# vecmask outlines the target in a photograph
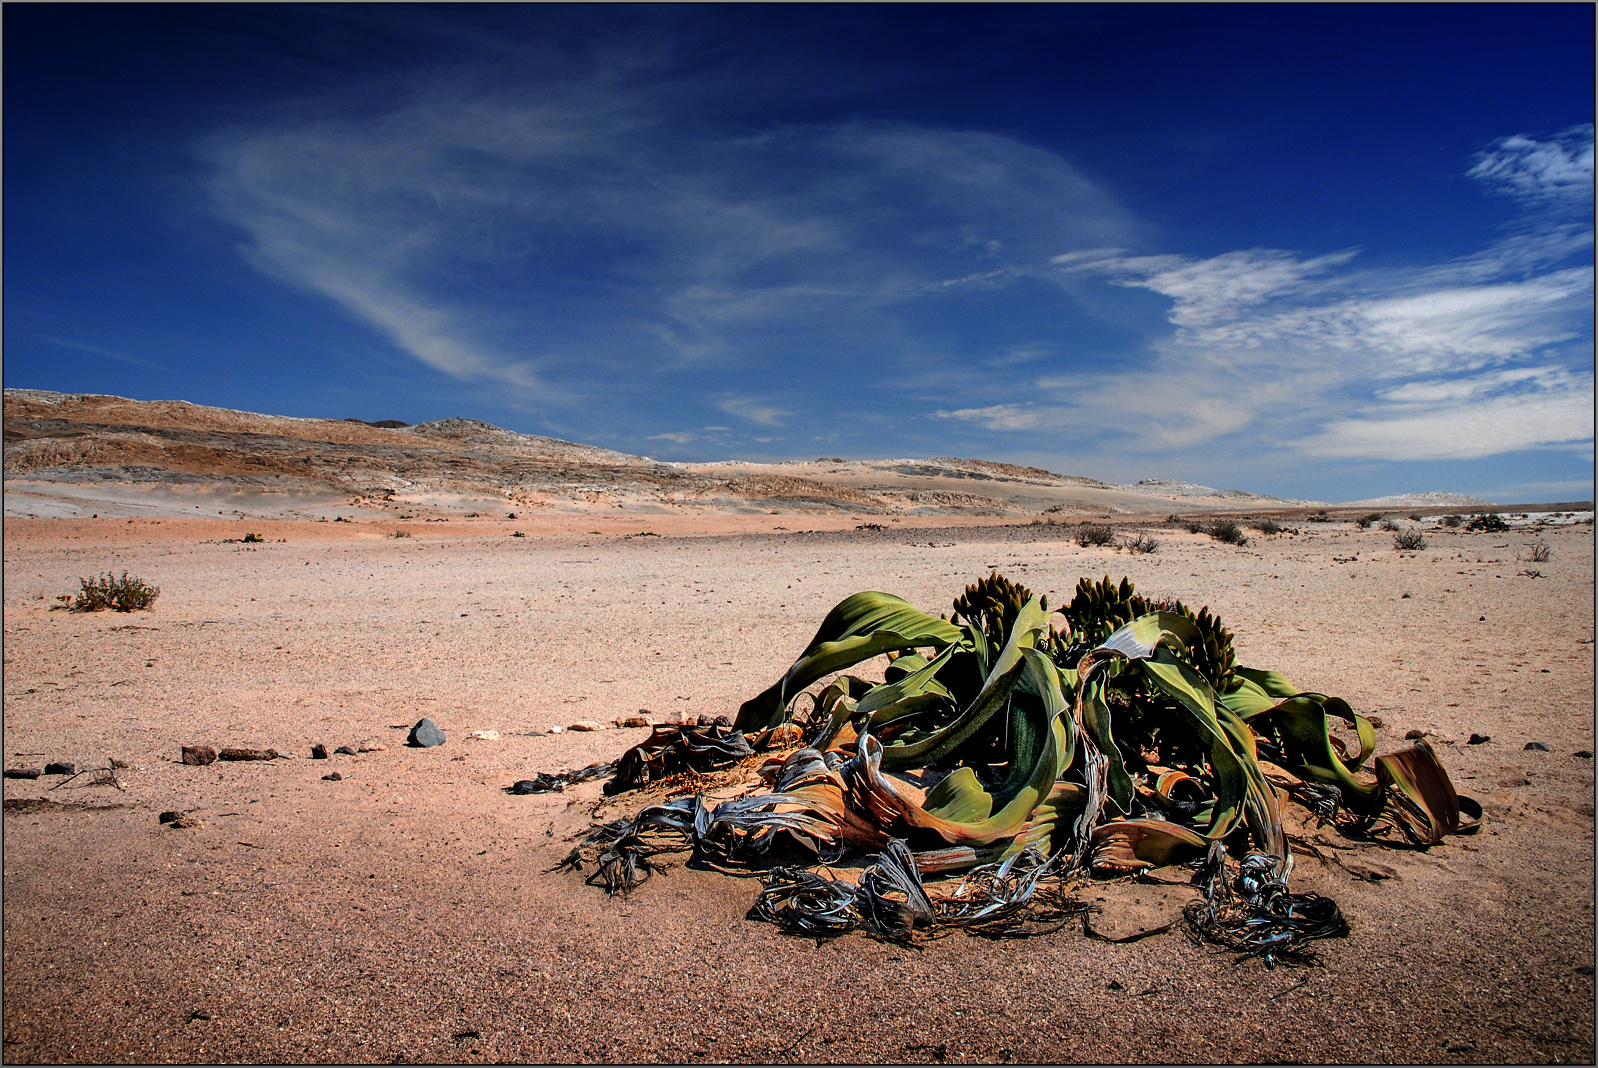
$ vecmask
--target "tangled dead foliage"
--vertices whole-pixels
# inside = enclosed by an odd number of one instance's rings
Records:
[[[833,608],[800,658],[768,689],[744,703],[732,728],[662,728],[618,759],[608,795],[720,768],[749,772],[747,786],[715,802],[702,791],[653,804],[590,831],[561,864],[614,893],[628,893],[666,865],[661,855],[686,851],[715,868],[765,872],[750,916],[807,937],[826,938],[854,930],[898,942],[954,930],[1007,938],[1051,931],[1091,909],[1072,894],[1078,883],[1186,862],[1202,895],[1184,915],[1188,933],[1271,965],[1310,962],[1309,943],[1349,931],[1334,901],[1288,890],[1294,861],[1283,819],[1289,802],[1350,835],[1420,849],[1479,827],[1480,805],[1458,794],[1426,741],[1375,758],[1375,726],[1341,699],[1302,689],[1277,673],[1236,664],[1230,631],[1206,610],[1142,598],[1128,581],[1081,581],[1072,602],[1055,612],[1024,587],[995,574],[966,588],[947,619],[930,615],[887,593],[858,593]],[[849,669],[885,654],[890,662],[880,681],[849,674]],[[830,869],[854,856],[865,864],[853,882]]]

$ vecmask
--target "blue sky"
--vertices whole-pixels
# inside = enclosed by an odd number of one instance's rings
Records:
[[[1593,10],[1590,6],[1044,7],[333,7],[8,5],[4,8],[5,384],[170,399],[294,415],[422,420],[457,415],[673,460],[969,455],[1121,481],[1160,476],[1328,501],[1438,488],[1526,502],[1593,495]]]

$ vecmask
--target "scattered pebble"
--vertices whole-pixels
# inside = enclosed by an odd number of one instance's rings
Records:
[[[167,824],[179,819],[182,813],[175,811],[165,811],[159,814],[158,818],[159,824]]]
[[[1405,740],[1416,740],[1424,738],[1428,736],[1430,732],[1419,728],[1410,730],[1405,733]]]
[[[1477,733],[1472,733],[1467,742],[1468,745],[1476,745],[1486,743],[1491,741],[1491,736]]]
[[[323,776],[322,777],[324,781],[342,781],[343,776],[339,772],[335,771]]]
[[[481,730],[469,732],[468,738],[473,739],[489,741],[499,740],[501,736],[499,732],[494,730]]]
[[[217,758],[217,751],[209,746],[182,746],[182,763],[186,765],[203,766],[213,763]]]
[[[371,745],[365,745],[358,747],[358,752],[363,753],[378,752],[386,750],[386,746],[379,744],[373,744]]]
[[[173,829],[190,829],[202,827],[203,821],[181,812],[173,811],[167,811],[160,814],[159,821]]]
[[[583,720],[570,724],[567,729],[571,731],[580,732],[590,732],[602,730],[603,728],[601,724],[595,721]]]
[[[1384,720],[1379,715],[1370,715],[1366,717],[1372,726],[1373,728],[1380,729],[1385,726]]]
[[[433,747],[444,744],[446,740],[444,732],[429,718],[424,717],[411,728],[408,739],[408,744],[414,747]]]
[[[562,733],[563,728],[559,726],[551,726],[547,733],[552,734],[557,734]]]
[[[1575,972],[1582,975],[1591,976],[1595,974],[1595,967],[1592,965],[1582,965],[1575,968]]]
[[[44,765],[43,774],[48,775],[66,775],[70,776],[76,774],[77,769],[73,763],[65,762],[54,762]]]
[[[17,767],[4,769],[4,778],[25,779],[38,779],[42,773],[41,769],[34,767]]]
[[[1539,741],[1530,741],[1525,744],[1524,750],[1531,751],[1542,751],[1544,752],[1551,751],[1551,747],[1547,744]]]
[[[1573,755],[1578,758],[1585,759],[1591,759],[1593,756],[1593,752],[1586,750],[1578,750],[1580,751],[1575,751]]]
[[[626,728],[650,727],[651,723],[648,717],[641,715],[634,715],[620,718],[616,722],[619,727]]]
[[[351,746],[345,745],[337,747],[334,751],[335,754],[350,755],[357,755],[357,750]]]
[[[537,779],[526,779],[517,781],[507,792],[517,795],[524,795],[535,794],[553,791],[558,792],[563,791],[564,783],[554,778],[541,773]]]
[[[234,748],[230,747],[221,750],[217,755],[219,759],[226,761],[267,761],[279,758],[280,754],[276,749],[265,749]]]
[[[324,744],[317,744],[312,746],[311,753],[311,758],[319,760],[328,758],[328,752]]]

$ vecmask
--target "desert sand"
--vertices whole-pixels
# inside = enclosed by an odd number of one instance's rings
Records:
[[[7,506],[5,553],[5,765],[126,762],[118,789],[83,778],[4,782],[4,1057],[6,1061],[1122,1061],[1591,1062],[1593,1058],[1593,531],[1589,522],[1475,535],[1427,526],[1425,551],[1399,554],[1390,532],[1327,521],[1231,547],[1146,516],[1137,521],[1161,542],[1152,556],[1077,546],[1069,522],[914,515],[828,514],[587,514],[550,508],[533,517],[400,522],[389,512],[338,522],[248,517],[19,519]],[[646,730],[546,734],[548,727],[637,713],[727,715],[785,670],[831,605],[861,588],[894,591],[934,613],[991,569],[1063,600],[1081,576],[1129,575],[1143,592],[1212,607],[1236,633],[1239,656],[1381,717],[1379,753],[1401,747],[1406,730],[1428,730],[1458,788],[1486,806],[1485,829],[1419,853],[1327,840],[1325,861],[1300,853],[1293,888],[1335,896],[1353,926],[1348,939],[1318,943],[1320,968],[1269,970],[1167,932],[1122,945],[1089,938],[1076,926],[1032,940],[992,942],[957,934],[908,949],[853,933],[823,945],[744,918],[758,883],[680,864],[622,900],[552,868],[591,823],[630,813],[654,795],[603,799],[597,782],[537,797],[505,794],[516,779],[615,757]],[[153,610],[129,614],[51,611],[82,577],[124,569],[162,588]],[[1094,886],[1107,915],[1174,914],[1190,891],[1123,880]],[[274,747],[293,756],[265,763],[180,764],[181,745]],[[445,746],[407,749],[405,729],[426,715],[446,730]],[[312,744],[383,749],[311,761]],[[177,830],[156,819],[171,809],[201,824]]]

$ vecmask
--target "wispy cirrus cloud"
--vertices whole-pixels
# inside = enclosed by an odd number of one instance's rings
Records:
[[[1544,140],[1518,134],[1499,139],[1491,148],[1479,154],[1468,173],[1496,190],[1524,199],[1542,201],[1553,198],[1591,201],[1594,185],[1594,126],[1580,123]]]
[[[938,410],[934,415],[940,419],[954,419],[977,423],[991,430],[1026,430],[1038,425],[1042,413],[1031,407],[1014,404],[1001,404],[978,408],[967,408],[950,411]]]
[[[1572,258],[1591,256],[1592,230],[1579,216],[1590,209],[1592,127],[1578,127],[1549,142],[1507,137],[1470,169],[1473,176],[1532,198],[1565,194],[1585,180],[1588,199],[1572,198],[1550,215],[1541,201],[1533,220],[1477,254],[1446,263],[1408,267],[1361,267],[1356,249],[1313,256],[1273,249],[1240,250],[1206,258],[1132,255],[1118,249],[1065,253],[1052,261],[1063,274],[1149,291],[1168,299],[1172,334],[1156,342],[1138,369],[1042,376],[1038,384],[1060,405],[1060,418],[1112,427],[1135,415],[1148,443],[1162,449],[1242,435],[1317,457],[1378,460],[1463,459],[1590,441],[1593,436],[1593,272],[1590,264],[1572,265]]]

